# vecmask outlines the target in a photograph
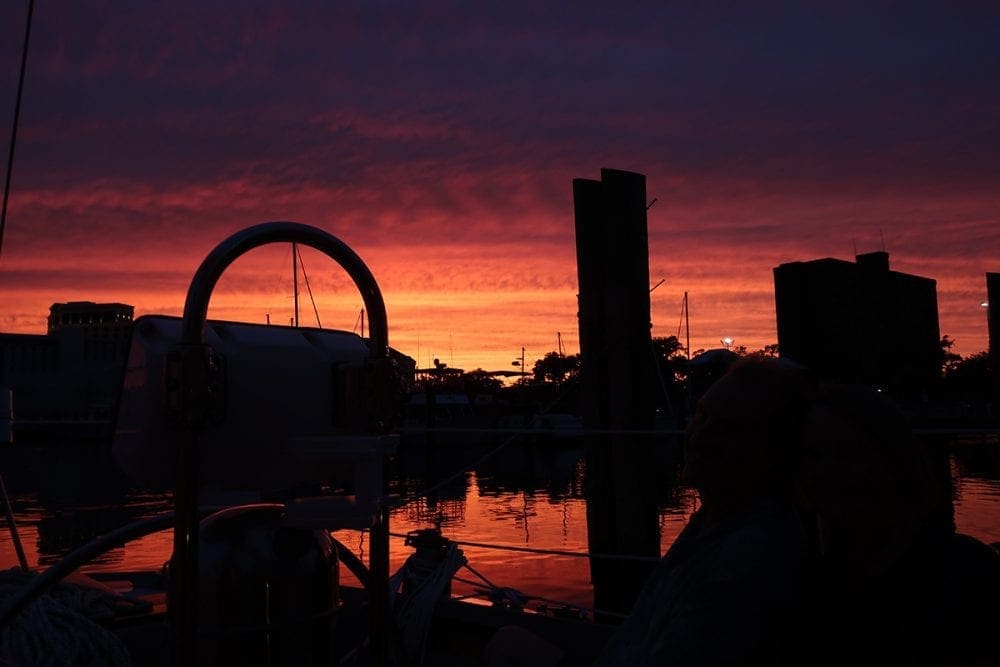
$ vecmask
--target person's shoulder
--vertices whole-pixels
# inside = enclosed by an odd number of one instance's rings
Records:
[[[950,536],[942,583],[944,587],[943,596],[937,603],[946,612],[938,617],[943,627],[944,636],[949,640],[945,648],[956,658],[956,665],[962,658],[971,664],[977,659],[987,657],[993,660],[1000,660],[995,642],[996,628],[1000,626],[1000,555],[994,547],[969,535],[956,533]],[[998,664],[997,662],[979,663],[974,664]]]
[[[733,527],[731,534],[734,543],[743,542],[763,548],[784,548],[798,544],[803,537],[799,518],[792,506],[778,503],[765,502],[755,506],[743,514]]]
[[[950,537],[943,572],[943,582],[948,592],[949,601],[952,606],[976,610],[977,615],[986,613],[1000,623],[1000,554],[990,545],[966,534],[956,533]]]
[[[749,570],[760,572],[776,568],[788,567],[804,559],[806,551],[805,540],[796,515],[789,509],[777,507],[762,507],[745,515],[744,520],[733,526],[726,536],[717,543],[715,557],[717,562],[728,563],[731,569],[737,572]]]
[[[970,535],[963,533],[953,533],[948,543],[948,556],[953,566],[974,565],[1000,572],[1000,554],[993,545],[989,544]]]

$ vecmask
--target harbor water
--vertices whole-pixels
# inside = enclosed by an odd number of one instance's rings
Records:
[[[428,496],[421,492],[480,457],[477,450],[455,446],[404,451],[391,468],[391,490],[403,503],[390,513],[390,530],[399,535],[418,528],[439,527],[445,536],[458,542],[473,569],[497,586],[513,588],[532,598],[531,606],[561,602],[587,607],[592,604],[588,559],[556,552],[586,553],[587,549],[586,501],[584,494],[585,467],[581,448],[561,442],[543,441],[513,445]],[[32,566],[47,566],[86,541],[127,523],[172,509],[170,496],[133,490],[114,472],[105,456],[68,447],[42,453],[8,450],[0,453],[0,463],[27,558]],[[1000,543],[1000,443],[995,437],[953,444],[950,457],[955,520],[959,531],[991,544]],[[171,555],[172,535],[165,530],[111,551],[84,569],[100,571],[160,569]],[[659,517],[661,550],[667,550],[698,504],[694,492],[676,482],[676,467],[664,466]],[[339,530],[334,536],[361,557],[367,558],[367,535],[361,531]],[[7,568],[18,565],[9,530],[0,530],[0,566]],[[396,536],[391,543],[392,568],[400,566],[411,550]],[[454,595],[475,595],[476,586],[456,580]],[[469,571],[459,571],[460,579],[477,580]],[[517,547],[519,552],[494,547]]]

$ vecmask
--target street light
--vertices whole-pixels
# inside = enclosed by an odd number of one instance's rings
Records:
[[[724,337],[719,341],[722,343],[726,350],[730,350],[734,342],[734,338],[726,336],[728,337]]]
[[[522,345],[520,359],[516,359],[511,362],[512,366],[520,368],[522,378],[525,374],[525,349]]]

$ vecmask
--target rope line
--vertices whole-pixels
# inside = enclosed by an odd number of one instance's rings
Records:
[[[959,429],[937,428],[921,428],[913,429],[912,432],[915,435],[1000,435],[1000,429],[995,427],[991,428],[965,428]]]
[[[110,667],[126,667],[132,664],[123,640],[101,624],[116,617],[118,611],[129,611],[150,608],[149,603],[141,603],[98,588],[60,581],[45,594],[32,600],[17,617],[12,617],[0,632],[0,663],[14,665],[36,665],[48,667],[67,665],[106,665]],[[0,597],[6,600],[20,593],[27,583],[42,578],[37,573],[8,570],[0,573]]]
[[[455,575],[451,578],[455,581],[471,586],[475,588],[482,584],[479,582],[475,581]],[[461,599],[467,597],[475,597],[476,593],[471,595],[462,596],[455,599]]]
[[[409,665],[424,665],[428,637],[433,620],[436,603],[444,594],[454,575],[467,561],[461,549],[453,542],[449,542],[445,554],[434,566],[432,571],[426,571],[427,563],[418,563],[417,553],[411,555],[390,581],[390,590],[392,597],[392,613],[398,633],[399,648],[402,652],[403,663]]]
[[[684,435],[685,431],[681,429],[620,429],[570,428],[547,429],[541,428],[493,428],[471,427],[420,427],[400,427],[394,431],[400,435],[422,434],[487,434],[580,437],[588,435]],[[982,427],[984,428],[920,428],[912,429],[913,435],[1000,435],[1000,428]]]
[[[571,557],[646,562],[658,562],[661,558],[649,556],[639,556],[623,554],[605,554],[547,549],[510,545],[502,545],[468,541],[450,540],[458,545],[490,549],[529,553],[544,555],[551,555]],[[405,534],[390,532],[390,537],[405,538]]]
[[[480,577],[489,587],[484,589],[478,586],[477,582],[454,575],[453,580],[473,587],[473,593],[452,598],[459,601],[483,596],[497,604],[498,593],[505,599],[520,602],[536,601],[547,604],[588,612],[594,615],[599,614],[626,619],[628,614],[616,612],[600,610],[596,608],[540,596],[528,595],[514,588],[496,586],[466,563],[464,567]]]
[[[683,429],[602,429],[578,427],[573,428],[505,428],[459,427],[403,427],[394,431],[401,435],[440,434],[449,435],[494,435],[533,436],[553,438],[579,438],[591,435],[677,436],[685,434]]]
[[[463,566],[478,577],[492,589],[498,589],[500,588],[493,583],[484,575],[479,572],[466,562]]]

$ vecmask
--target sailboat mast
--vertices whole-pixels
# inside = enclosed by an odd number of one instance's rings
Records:
[[[688,305],[688,292],[684,291],[684,314],[686,329],[686,350],[688,359],[691,360],[690,341],[690,329]]]
[[[299,306],[298,297],[299,295],[297,277],[298,272],[297,257],[297,244],[293,241],[292,246],[293,281],[294,316],[293,321],[293,327],[299,327]]]
[[[6,220],[17,134],[28,50],[31,28],[34,0],[29,0],[28,9],[18,84],[8,157],[3,196],[0,212],[0,252],[2,254],[3,236]]]

